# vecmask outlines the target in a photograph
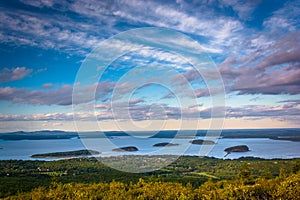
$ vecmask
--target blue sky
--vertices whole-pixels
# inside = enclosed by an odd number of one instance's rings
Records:
[[[180,37],[176,34],[166,36],[157,34],[155,40],[160,45],[166,45],[169,39],[173,46],[162,49],[153,47],[128,53],[115,60],[108,66],[100,79],[88,79],[91,85],[84,85],[83,91],[94,91],[95,102],[87,97],[75,105],[78,112],[75,122],[83,130],[99,130],[93,119],[96,117],[103,130],[118,130],[122,124],[122,129],[134,129],[128,122],[130,116],[140,129],[177,129],[182,122],[185,129],[195,128],[209,128],[212,120],[210,112],[214,109],[225,110],[224,128],[261,128],[300,127],[300,34],[299,29],[300,1],[265,0],[247,1],[230,0],[192,1],[143,1],[139,0],[101,1],[70,0],[66,1],[50,0],[12,0],[0,2],[0,131],[33,130],[48,129],[75,130],[72,101],[73,89],[78,83],[78,73],[88,60],[91,52],[104,45],[106,40],[117,34],[137,28],[152,27],[166,28],[178,32],[186,37]],[[211,68],[221,75],[225,91],[225,104],[217,105],[212,103],[212,94],[207,90],[208,84],[205,75],[209,76]],[[199,62],[208,63],[207,71],[200,75],[189,61],[171,52],[178,48],[187,52],[192,50],[201,45],[204,57]],[[113,42],[107,46],[107,53],[117,49],[125,49],[132,44]],[[140,46],[147,46],[147,40],[141,37]],[[94,69],[92,72],[99,78],[99,69]],[[209,80],[220,87],[215,78]],[[151,120],[158,124],[149,126]]]

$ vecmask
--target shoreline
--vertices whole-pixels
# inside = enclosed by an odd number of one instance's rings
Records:
[[[102,159],[106,159],[135,158],[156,158],[154,157],[163,158],[169,157],[188,158],[211,159],[222,161],[236,161],[240,160],[241,161],[246,160],[263,161],[282,160],[282,161],[287,160],[287,161],[292,160],[299,160],[300,158],[300,157],[286,158],[268,158],[270,159],[257,157],[248,156],[244,156],[237,158],[227,158],[229,157],[219,158],[211,156],[204,156],[190,155],[186,155],[178,156],[169,154],[167,155],[128,155],[108,156],[96,157],[92,155],[88,156],[82,156],[74,157],[76,156],[66,157],[39,157],[35,157],[39,159],[26,159],[28,160],[22,159],[12,159],[0,160],[0,162],[3,161],[36,161],[45,162],[43,161],[49,162],[53,161],[74,160],[80,160],[85,159],[83,160],[95,159],[97,160]],[[46,159],[47,160],[44,160],[42,158]],[[47,159],[51,159],[52,160],[48,160]]]
[[[105,138],[114,139],[114,137],[128,137],[131,135],[123,131],[107,131],[75,132],[56,130],[41,130],[39,131],[33,131],[25,132],[23,131],[0,133],[0,140],[45,140],[49,139],[53,140],[58,139],[80,139],[95,138]],[[300,141],[300,128],[280,128],[276,129],[223,129],[218,137],[225,138],[266,138],[270,139],[283,140]],[[174,138],[178,139],[181,138],[185,139],[199,137],[205,137],[208,130],[180,130],[180,134],[177,134],[179,130],[162,130],[148,138]],[[147,136],[149,132],[145,131],[139,131],[138,133],[142,136]]]

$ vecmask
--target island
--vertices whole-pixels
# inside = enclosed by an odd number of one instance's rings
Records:
[[[178,146],[179,144],[164,142],[160,143],[158,143],[153,145],[154,147],[158,147],[169,146]]]
[[[125,147],[117,148],[113,149],[113,151],[122,152],[127,151],[131,152],[134,151],[138,151],[138,148],[134,146],[129,146]]]
[[[189,142],[193,144],[204,145],[211,145],[215,144],[215,142],[210,140],[209,140],[195,139],[197,140],[193,140]]]
[[[246,145],[237,145],[239,146],[234,146],[226,148],[224,151],[228,153],[224,156],[225,157],[229,154],[233,152],[247,152],[249,151],[249,147]]]
[[[78,157],[83,157],[85,156],[96,155],[100,154],[100,152],[92,150],[76,150],[76,151],[58,152],[49,153],[39,154],[35,154],[30,157],[35,158],[61,158]]]

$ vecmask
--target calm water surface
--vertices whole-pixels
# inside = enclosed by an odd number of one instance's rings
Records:
[[[219,158],[224,158],[225,154],[224,149],[231,146],[240,145],[246,145],[250,148],[250,152],[232,153],[227,156],[226,159],[233,159],[247,156],[258,157],[267,159],[278,158],[300,158],[300,142],[296,142],[280,140],[274,140],[263,138],[253,138],[249,139],[241,138],[237,139],[225,138],[219,139],[215,146],[189,144],[190,139],[181,139],[173,140],[166,138],[140,138],[134,139],[130,137],[118,137],[109,140],[104,138],[96,138],[84,139],[84,145],[80,139],[63,139],[41,140],[0,140],[0,160],[18,159],[29,160],[38,160],[34,158],[29,157],[34,154],[55,152],[70,151],[84,149],[90,149],[100,151],[102,156],[107,156],[127,154],[132,155],[160,155],[164,154],[179,155],[190,155],[207,156]],[[113,148],[123,147],[124,146],[135,146],[140,150],[134,153],[130,152],[122,153],[112,151]],[[179,144],[178,146],[164,147],[153,147],[152,145],[161,142],[170,142]],[[52,160],[50,159],[38,159],[40,160]],[[207,152],[205,148],[212,151]]]

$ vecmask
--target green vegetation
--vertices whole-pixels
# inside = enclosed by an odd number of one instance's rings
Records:
[[[110,168],[93,158],[81,158],[65,160],[51,161],[33,161],[11,160],[0,162],[0,198],[15,199],[253,199],[297,199],[300,195],[300,159],[285,160],[277,159],[271,160],[267,160],[255,158],[243,158],[236,160],[224,160],[206,157],[202,158],[194,156],[185,156],[180,158],[174,163],[157,171],[139,174],[129,173],[118,171]],[[132,162],[137,162],[146,157],[138,156],[124,156],[129,158],[125,160],[124,165],[129,164],[128,159]],[[103,159],[115,159],[112,157]],[[154,156],[148,158],[159,158]]]
[[[59,152],[50,153],[40,154],[35,154],[30,157],[35,158],[57,158],[74,157],[87,156],[91,155],[95,155],[100,154],[100,152],[92,150],[77,150],[77,151]]]
[[[206,199],[283,199],[299,199],[300,193],[300,174],[293,174],[281,179],[277,178],[273,179],[256,179],[254,183],[250,184],[245,184],[240,180],[226,180],[215,183],[209,181],[197,188],[192,188],[189,184],[185,185],[178,183],[164,182],[160,180],[154,180],[146,181],[141,179],[135,184],[132,183],[128,184],[122,182],[118,182],[90,184],[75,183],[63,184],[54,182],[48,187],[39,187],[30,192],[16,195],[6,199],[116,199],[120,200],[135,199]]]

